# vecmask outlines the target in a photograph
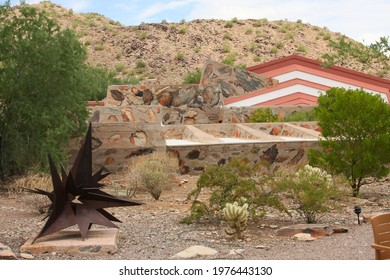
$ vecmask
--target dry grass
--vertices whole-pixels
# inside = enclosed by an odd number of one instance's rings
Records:
[[[162,151],[158,151],[151,154],[140,156],[132,159],[129,163],[126,168],[126,176],[125,181],[126,197],[129,194],[135,194],[138,189],[146,190],[152,194],[156,191],[155,188],[162,188],[158,191],[162,191],[165,189],[169,189],[175,182],[175,176],[172,174],[176,174],[178,170],[178,162],[177,158],[173,157],[167,153]],[[146,178],[151,172],[155,175],[159,175],[165,178],[161,181],[156,186],[152,186],[148,185]]]
[[[47,191],[52,191],[53,187],[52,186],[52,181],[50,175],[45,173],[36,173],[30,172],[23,176],[17,176],[13,177],[6,183],[5,188],[10,192],[18,193],[22,192],[26,189],[35,189],[35,188]]]

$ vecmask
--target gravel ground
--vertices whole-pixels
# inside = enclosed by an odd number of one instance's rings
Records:
[[[263,219],[255,223],[250,223],[245,234],[245,240],[229,239],[224,232],[222,226],[216,222],[211,221],[189,225],[181,224],[180,220],[186,216],[190,205],[185,199],[187,194],[192,188],[191,184],[184,185],[173,189],[163,194],[160,201],[155,201],[145,194],[138,195],[136,199],[145,202],[143,206],[108,209],[124,223],[119,224],[118,251],[114,254],[110,255],[87,257],[76,257],[58,254],[46,254],[34,255],[34,259],[101,259],[126,260],[170,259],[179,252],[193,245],[200,245],[212,248],[218,251],[217,255],[200,258],[215,259],[257,259],[314,260],[318,259],[331,260],[367,260],[374,259],[374,252],[371,246],[373,236],[370,222],[357,225],[353,207],[356,203],[361,205],[365,214],[386,211],[389,207],[390,190],[388,180],[377,185],[369,188],[370,192],[366,194],[362,191],[366,198],[352,199],[341,205],[341,210],[330,214],[321,222],[334,227],[341,227],[349,229],[347,233],[339,233],[319,238],[309,242],[298,241],[292,238],[276,236],[276,231],[283,226],[302,222],[297,217],[291,218],[281,215],[277,212],[271,212]],[[35,235],[44,225],[43,216],[36,209],[38,197],[30,195],[10,195],[0,191],[0,242],[10,247],[16,255],[20,256],[19,248],[29,238]]]

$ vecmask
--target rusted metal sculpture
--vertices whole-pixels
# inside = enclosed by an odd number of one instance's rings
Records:
[[[62,165],[61,170],[61,178],[52,159],[49,154],[49,159],[50,169],[54,191],[50,192],[37,189],[32,192],[48,196],[52,203],[46,224],[35,238],[33,243],[39,238],[59,231],[74,225],[78,225],[82,238],[86,237],[88,231],[94,223],[102,226],[118,228],[113,222],[121,222],[103,208],[141,205],[142,203],[125,199],[118,198],[102,191],[104,185],[98,182],[110,174],[110,173],[103,174],[103,168],[92,176],[92,130],[90,123],[87,134],[68,175]]]

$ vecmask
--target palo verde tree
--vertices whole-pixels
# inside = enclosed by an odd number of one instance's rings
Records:
[[[57,163],[66,159],[66,148],[71,137],[83,132],[86,128],[86,121],[88,114],[83,95],[88,84],[86,79],[92,75],[84,75],[89,68],[85,64],[87,54],[85,49],[78,40],[76,34],[68,29],[61,30],[58,24],[47,16],[44,12],[26,4],[22,4],[16,8],[11,7],[9,0],[0,6],[0,143],[0,177],[22,173],[33,167],[42,168],[46,165],[49,152]]]
[[[312,165],[318,165],[323,167],[335,174],[343,174],[349,181],[352,191],[354,197],[358,196],[361,186],[366,183],[366,178],[380,178],[388,174],[388,167],[386,166],[390,161],[390,108],[386,102],[378,95],[373,95],[361,89],[356,90],[340,88],[332,88],[318,98],[318,106],[315,110],[319,125],[321,127],[323,139],[319,140],[324,152],[310,151],[309,158]]]

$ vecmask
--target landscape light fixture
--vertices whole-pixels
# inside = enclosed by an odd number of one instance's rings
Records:
[[[361,213],[361,207],[357,205],[357,206],[354,207],[354,212],[357,216],[359,226],[360,224],[360,220],[359,216]]]

